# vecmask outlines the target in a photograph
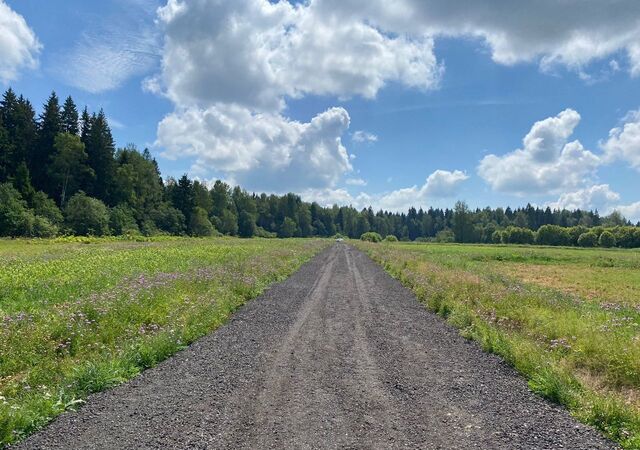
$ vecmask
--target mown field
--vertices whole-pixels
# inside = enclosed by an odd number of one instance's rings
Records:
[[[63,411],[81,403],[88,394],[119,384],[164,359],[223,323],[235,309],[261,293],[269,284],[285,278],[331,242],[326,240],[264,240],[169,238],[140,242],[120,240],[79,238],[56,241],[0,240],[0,448],[35,430]]]
[[[357,242],[358,246],[414,291],[422,302],[461,330],[463,335],[480,343],[485,350],[497,353],[528,378],[531,389],[566,406],[579,420],[593,425],[628,449],[640,449],[640,251],[620,250],[438,244],[369,243]]]

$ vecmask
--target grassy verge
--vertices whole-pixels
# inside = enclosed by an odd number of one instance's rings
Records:
[[[225,322],[232,312],[248,300],[257,296],[270,284],[285,278],[330,242],[319,240],[290,240],[187,239],[162,239],[140,242],[106,239],[74,241],[0,241],[0,400],[0,448],[16,441],[40,427],[65,410],[80,404],[87,395],[121,383],[154,365]]]
[[[567,407],[576,418],[599,429],[627,449],[640,449],[640,285],[638,277],[640,255],[639,251],[458,245],[373,244],[358,242],[357,246],[365,251],[391,274],[413,290],[421,302],[458,328],[465,337],[478,341],[485,350],[500,355],[528,379],[532,390]]]

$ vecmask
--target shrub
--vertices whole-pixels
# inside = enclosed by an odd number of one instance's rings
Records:
[[[111,209],[109,225],[114,234],[118,235],[129,234],[139,234],[140,230],[135,219],[133,210],[125,205],[119,205]]]
[[[561,227],[557,225],[544,225],[538,229],[536,239],[536,243],[540,245],[559,246],[564,245],[568,245],[570,241],[570,236],[566,228]]]
[[[179,210],[171,206],[167,203],[163,203],[155,210],[151,211],[151,216],[157,227],[163,231],[175,235],[180,235],[184,233],[185,229],[185,222],[186,220],[184,214]]]
[[[282,223],[279,228],[278,236],[282,238],[288,238],[292,237],[296,235],[298,229],[297,225],[295,221],[289,217],[285,217]]]
[[[441,243],[451,243],[455,242],[455,237],[454,232],[448,229],[446,229],[438,232],[435,237],[435,241]]]
[[[255,236],[257,237],[266,238],[277,238],[277,233],[267,231],[262,227],[258,226],[257,228],[256,226],[256,232]]]
[[[380,234],[375,232],[366,232],[361,235],[360,239],[363,241],[378,243],[382,241],[382,238]]]
[[[238,234],[238,219],[236,214],[229,209],[225,209],[222,213],[220,220],[220,226],[219,230],[224,234],[234,236]]]
[[[389,242],[398,242],[398,238],[394,235],[390,235],[392,234],[388,235],[384,238],[384,241]]]
[[[503,242],[503,235],[502,231],[498,230],[497,230],[493,232],[491,236],[491,241],[495,244],[499,244]]]
[[[200,207],[196,207],[193,211],[191,215],[189,228],[192,236],[201,237],[210,236],[215,233],[215,229],[209,220],[206,210]]]
[[[566,228],[566,230],[569,236],[569,240],[568,244],[574,246],[579,245],[578,241],[580,236],[585,233],[592,231],[583,226],[576,226],[572,227]]]
[[[527,228],[516,227],[510,226],[503,233],[503,242],[510,244],[533,244],[535,241],[535,235],[533,231]]]
[[[614,247],[616,246],[616,239],[614,235],[609,231],[603,231],[600,236],[599,241],[599,246],[607,248]]]
[[[70,229],[74,234],[84,236],[89,235],[100,236],[109,234],[109,210],[102,201],[88,196],[82,191],[74,195],[69,201],[65,209],[65,222]]]
[[[597,245],[598,241],[598,237],[596,233],[592,232],[587,232],[582,234],[581,234],[578,239],[577,244],[582,247],[594,247]]]
[[[9,183],[0,184],[0,235],[14,237],[28,235],[30,232],[30,227],[27,206],[20,193]]]
[[[31,236],[35,237],[44,238],[51,238],[57,236],[58,232],[58,227],[50,222],[48,218],[40,216],[35,216],[33,220],[33,224]]]
[[[51,224],[58,226],[62,224],[64,219],[62,213],[53,199],[49,198],[44,192],[39,191],[34,194],[32,200],[32,205],[35,215],[46,218]]]
[[[623,226],[618,226],[620,227],[615,227],[612,231],[615,237],[618,246],[624,248],[635,248],[640,247],[640,229],[635,227]]]

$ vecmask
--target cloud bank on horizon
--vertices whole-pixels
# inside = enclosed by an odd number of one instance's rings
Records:
[[[615,208],[635,219],[640,219],[640,203],[621,204],[621,196],[598,178],[601,170],[616,162],[640,171],[640,111],[629,111],[594,148],[587,149],[574,135],[582,117],[570,104],[553,116],[539,118],[524,135],[520,149],[493,149],[478,160],[473,175],[458,167],[436,167],[424,174],[424,184],[376,193],[364,191],[367,181],[360,174],[354,148],[366,152],[386,138],[369,129],[350,130],[352,118],[343,102],[357,97],[373,102],[390,85],[425,94],[439,90],[447,75],[445,61],[437,54],[440,39],[463,39],[475,41],[496,65],[533,64],[549,78],[563,71],[587,82],[592,81],[588,65],[610,58],[608,70],[640,78],[640,1],[619,0],[614,7],[601,1],[544,0],[525,6],[504,0],[465,1],[429,0],[311,0],[304,2],[256,0],[168,0],[157,8],[153,0],[135,0],[136,18],[144,10],[153,20],[126,24],[101,38],[100,33],[84,35],[65,60],[67,83],[91,93],[115,90],[131,77],[145,75],[142,89],[169,100],[173,109],[158,123],[155,146],[166,161],[190,160],[192,174],[204,179],[218,176],[252,190],[278,192],[297,191],[306,199],[328,204],[336,202],[398,210],[454,198],[475,175],[493,192],[525,199],[530,195],[547,196],[552,207],[596,208],[605,213]],[[0,81],[7,83],[37,66],[42,46],[24,18],[0,0],[0,57]],[[305,98],[329,99],[334,105],[304,121],[290,117],[290,104]]]

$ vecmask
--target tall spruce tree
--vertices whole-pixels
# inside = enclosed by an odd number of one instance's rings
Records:
[[[68,96],[64,103],[61,115],[62,128],[62,132],[71,134],[78,135],[80,131],[79,128],[79,116],[77,108],[71,96]]]
[[[30,158],[29,165],[33,183],[37,190],[41,190],[50,195],[55,194],[55,189],[53,185],[50,181],[47,169],[47,165],[56,153],[54,145],[56,136],[62,131],[61,112],[58,97],[54,91],[45,104],[38,125],[38,139]]]
[[[82,113],[80,120],[80,134],[82,142],[87,146],[87,143],[91,128],[92,118],[88,111],[86,105]]]
[[[2,119],[8,141],[7,150],[7,177],[14,175],[22,162],[27,162],[32,151],[37,137],[37,131],[35,117],[35,112],[30,102],[23,97],[16,97],[15,93],[10,89],[8,89],[0,102],[0,109],[2,113]]]
[[[11,143],[8,137],[8,133],[3,124],[3,118],[2,111],[0,108],[0,184],[6,181],[9,175],[9,168],[11,163],[12,153]]]
[[[101,109],[98,115],[93,115],[89,121],[90,127],[84,140],[89,165],[95,174],[95,178],[87,190],[89,194],[101,200],[107,204],[112,205],[113,182],[115,175],[115,158],[114,160],[115,148],[114,141],[104,111]],[[83,133],[85,128],[83,124]]]

